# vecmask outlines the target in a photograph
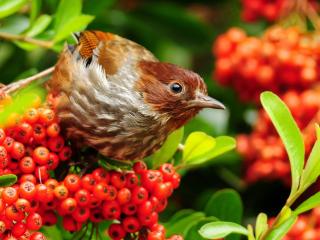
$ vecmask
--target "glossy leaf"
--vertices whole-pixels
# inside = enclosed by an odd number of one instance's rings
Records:
[[[268,218],[266,214],[264,213],[260,213],[257,217],[255,229],[256,237],[258,240],[266,230],[267,232],[268,226]]]
[[[183,161],[186,163],[199,164],[211,159],[211,155],[214,148],[216,144],[216,140],[212,137],[203,132],[194,132],[190,134],[186,140],[183,152]]]
[[[283,238],[287,233],[293,225],[295,222],[297,218],[297,216],[293,215],[292,216],[288,218],[288,219],[278,226],[274,228],[273,229],[265,238],[265,240],[278,240]]]
[[[320,174],[320,163],[319,165],[320,159],[320,140],[316,140],[308,159],[304,170],[303,171],[301,179],[301,187],[299,187],[303,190],[307,189],[310,185],[316,181]]]
[[[186,236],[187,233],[191,227],[199,221],[205,218],[205,214],[201,212],[195,212],[178,219],[178,220],[173,221],[172,218],[166,225],[165,223],[167,237],[168,236],[170,236],[174,234],[180,234],[184,236]]]
[[[44,15],[39,16],[32,25],[30,29],[29,28],[25,34],[26,36],[31,37],[35,36],[43,32],[49,25],[51,23],[52,17],[49,15],[44,14]]]
[[[261,94],[261,102],[265,110],[268,114],[283,142],[289,157],[291,167],[292,179],[292,184],[290,196],[297,191],[299,184],[304,162],[304,152],[305,154],[303,138],[300,131],[289,110],[280,98],[274,94],[270,92],[265,92]]]
[[[60,1],[55,17],[54,28],[56,32],[60,32],[60,29],[63,29],[66,24],[69,24],[70,21],[77,17],[81,15],[82,4],[82,0],[60,0]]]
[[[298,215],[302,213],[310,210],[315,207],[320,206],[320,192],[317,192],[317,193],[313,195],[303,202],[293,211],[294,213],[294,214]]]
[[[41,10],[42,3],[41,0],[31,0],[31,6],[30,17],[30,21],[33,22],[38,16]]]
[[[248,232],[247,236],[248,238],[248,240],[255,240],[255,238],[252,225],[249,224],[247,228]]]
[[[241,223],[243,212],[243,206],[240,195],[236,191],[232,189],[226,189],[215,192],[209,200],[205,208],[205,212],[207,216],[216,216],[219,220],[224,221],[237,223]],[[226,238],[228,240],[235,240],[239,239],[239,235],[233,235]]]
[[[180,143],[183,137],[183,132],[184,132],[183,128],[180,128],[169,135],[165,142],[160,149],[151,156],[149,157],[152,159],[153,165],[152,163],[154,169],[171,159],[177,150],[178,146]]]
[[[220,136],[215,139],[216,140],[216,144],[212,152],[211,153],[211,158],[214,158],[223,154],[235,148],[236,146],[236,142],[234,138],[227,136]]]
[[[243,207],[240,195],[234,190],[232,189],[226,189],[215,192],[209,200],[205,207],[205,212],[207,216],[214,216],[223,221],[228,221],[238,223],[240,223],[242,218],[243,211]]]
[[[0,3],[0,18],[3,18],[8,16],[16,12],[21,9],[23,5],[28,1],[26,0],[1,0]]]
[[[199,221],[190,228],[186,235],[184,240],[204,240],[206,239],[202,237],[198,231],[204,224],[209,223],[214,221],[218,221],[218,219],[214,217],[207,217]]]
[[[223,238],[227,236],[232,233],[236,233],[242,235],[247,235],[248,233],[247,229],[240,225],[232,222],[228,222],[216,221],[217,222],[212,222],[206,224],[200,228],[199,232],[201,236],[207,239],[216,239]]]
[[[10,186],[16,183],[17,181],[17,176],[13,174],[8,174],[0,176],[0,187],[5,187]]]
[[[74,32],[80,31],[86,28],[86,27],[94,18],[93,16],[87,15],[81,15],[73,18],[66,23],[62,26],[60,27],[55,36],[53,40],[56,42],[60,41],[64,39]]]

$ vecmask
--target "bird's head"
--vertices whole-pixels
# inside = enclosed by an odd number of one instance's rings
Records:
[[[145,102],[150,105],[151,109],[159,113],[168,119],[167,123],[172,130],[179,128],[198,113],[201,109],[205,108],[224,109],[224,105],[218,101],[208,96],[206,86],[202,78],[198,74],[169,63],[142,61],[139,64],[140,73],[141,78],[137,82],[136,88],[142,96]]]

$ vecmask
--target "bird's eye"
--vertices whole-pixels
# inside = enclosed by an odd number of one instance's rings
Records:
[[[183,89],[184,88],[180,85],[182,84],[177,83],[173,83],[170,85],[170,89],[172,92],[178,94],[176,93],[181,93]]]

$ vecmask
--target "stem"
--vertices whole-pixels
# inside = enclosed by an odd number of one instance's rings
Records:
[[[40,40],[32,38],[26,36],[13,34],[4,32],[0,32],[0,39],[2,39],[10,41],[24,41],[24,42],[33,44],[41,47],[48,48],[52,48],[55,42],[49,41]]]
[[[277,225],[281,216],[282,211],[280,211],[276,217],[275,220],[271,226],[263,235],[260,239],[261,240],[265,240],[268,235]],[[299,198],[304,191],[300,189],[300,190],[297,191],[291,198],[287,199],[286,203],[284,207],[287,206],[289,209],[295,201]]]
[[[51,67],[30,77],[23,79],[17,81],[10,84],[6,86],[1,89],[5,94],[9,94],[17,90],[26,86],[32,82],[39,79],[44,77],[50,74],[54,71],[54,67]]]

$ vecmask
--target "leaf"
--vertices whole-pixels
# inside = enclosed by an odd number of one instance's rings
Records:
[[[15,34],[19,34],[26,30],[29,26],[30,24],[29,19],[25,16],[18,15],[14,15],[7,18],[5,18],[0,26],[0,32],[5,32]]]
[[[320,174],[320,163],[319,165],[320,157],[320,140],[316,140],[315,144],[314,145],[307,161],[305,168],[302,173],[300,187],[301,191],[303,191],[309,187],[310,185],[316,181]]]
[[[207,160],[211,159],[211,155],[210,155],[214,148],[216,144],[216,140],[212,137],[203,132],[194,132],[190,134],[186,140],[183,152],[183,161],[186,163],[199,164],[204,162]]]
[[[69,36],[72,32],[75,32],[80,31],[86,28],[86,27],[94,18],[94,16],[88,15],[82,15],[75,17],[70,20],[62,26],[59,29],[56,33],[56,34],[53,40],[54,42],[58,42],[64,39]]]
[[[200,220],[190,228],[186,235],[184,240],[205,240],[205,238],[201,237],[198,230],[205,224],[208,223],[215,221],[218,221],[218,219],[214,217],[210,216],[212,217],[207,217],[201,220]]]
[[[82,0],[60,0],[60,2],[55,15],[55,19],[54,28],[56,32],[60,32],[60,29],[64,28],[65,24],[69,24],[70,20],[75,18],[81,15],[82,4]]]
[[[268,226],[268,218],[266,214],[264,213],[260,213],[257,217],[255,231],[257,240],[258,239],[259,239],[266,230],[267,232]]]
[[[219,220],[224,221],[230,222],[241,223],[243,212],[243,206],[240,195],[235,191],[232,189],[225,189],[215,192],[213,195],[209,200],[205,208],[205,212],[207,216],[214,216],[218,218]],[[226,239],[239,239],[239,236],[230,236]]]
[[[60,230],[57,225],[53,225],[55,226],[44,226],[41,228],[42,232],[44,232],[45,235],[49,237],[49,240],[51,239],[58,240],[63,240],[63,238]]]
[[[211,153],[211,158],[214,158],[223,154],[235,148],[236,146],[236,142],[234,138],[227,136],[220,136],[215,139],[216,140],[216,144],[212,152]]]
[[[26,0],[1,0],[0,3],[0,18],[3,18],[8,16],[16,12],[21,9],[23,5],[28,1]]]
[[[212,222],[206,224],[200,228],[199,232],[201,236],[207,239],[216,239],[223,238],[232,233],[235,233],[243,235],[247,235],[248,233],[247,229],[240,225],[235,223],[230,222],[226,222],[216,221],[217,222]]]
[[[0,187],[5,187],[10,186],[17,182],[17,176],[13,174],[7,174],[0,176]]]
[[[205,218],[205,214],[201,212],[195,212],[190,214],[178,219],[179,220],[172,221],[172,219],[166,224],[165,225],[167,237],[175,234],[180,234],[184,236],[186,236],[187,233],[190,228],[199,221]]]
[[[31,6],[30,17],[30,21],[32,22],[36,19],[40,12],[42,3],[41,0],[31,0]]]
[[[315,124],[316,132],[317,139],[320,139],[320,127],[318,123]]]
[[[26,32],[25,35],[29,37],[32,37],[37,35],[43,32],[49,25],[51,23],[52,17],[49,15],[44,14],[44,15],[39,16],[32,25]]]
[[[247,228],[248,232],[248,236],[247,234],[248,237],[248,240],[255,240],[253,229],[252,225],[249,224]]]
[[[293,211],[294,213],[294,214],[298,215],[304,212],[311,210],[311,209],[316,207],[320,205],[320,192],[317,192],[317,193],[313,195],[303,202]]]
[[[265,110],[268,114],[283,142],[289,157],[291,167],[292,179],[292,184],[290,196],[296,192],[299,186],[300,179],[303,167],[304,161],[304,152],[305,154],[303,138],[300,131],[289,110],[279,97],[271,92],[263,92],[261,95],[261,102]]]
[[[156,168],[171,159],[175,153],[183,137],[183,132],[184,132],[183,128],[180,128],[169,135],[165,142],[160,149],[151,156],[150,157],[152,160],[153,164],[153,168]]]
[[[233,222],[240,223],[242,218],[243,208],[242,202],[240,196],[235,190],[231,189],[223,189],[225,190],[220,190],[214,193],[206,205],[204,210],[207,216],[214,216],[221,220]]]
[[[169,225],[180,220],[181,219],[182,219],[196,212],[195,210],[189,209],[183,209],[179,211],[174,214],[167,223],[163,224],[166,225],[164,226]]]
[[[278,240],[283,238],[293,225],[295,222],[297,218],[297,216],[293,215],[290,217],[285,221],[277,227],[276,227],[272,230],[271,231],[265,238],[265,240]]]

